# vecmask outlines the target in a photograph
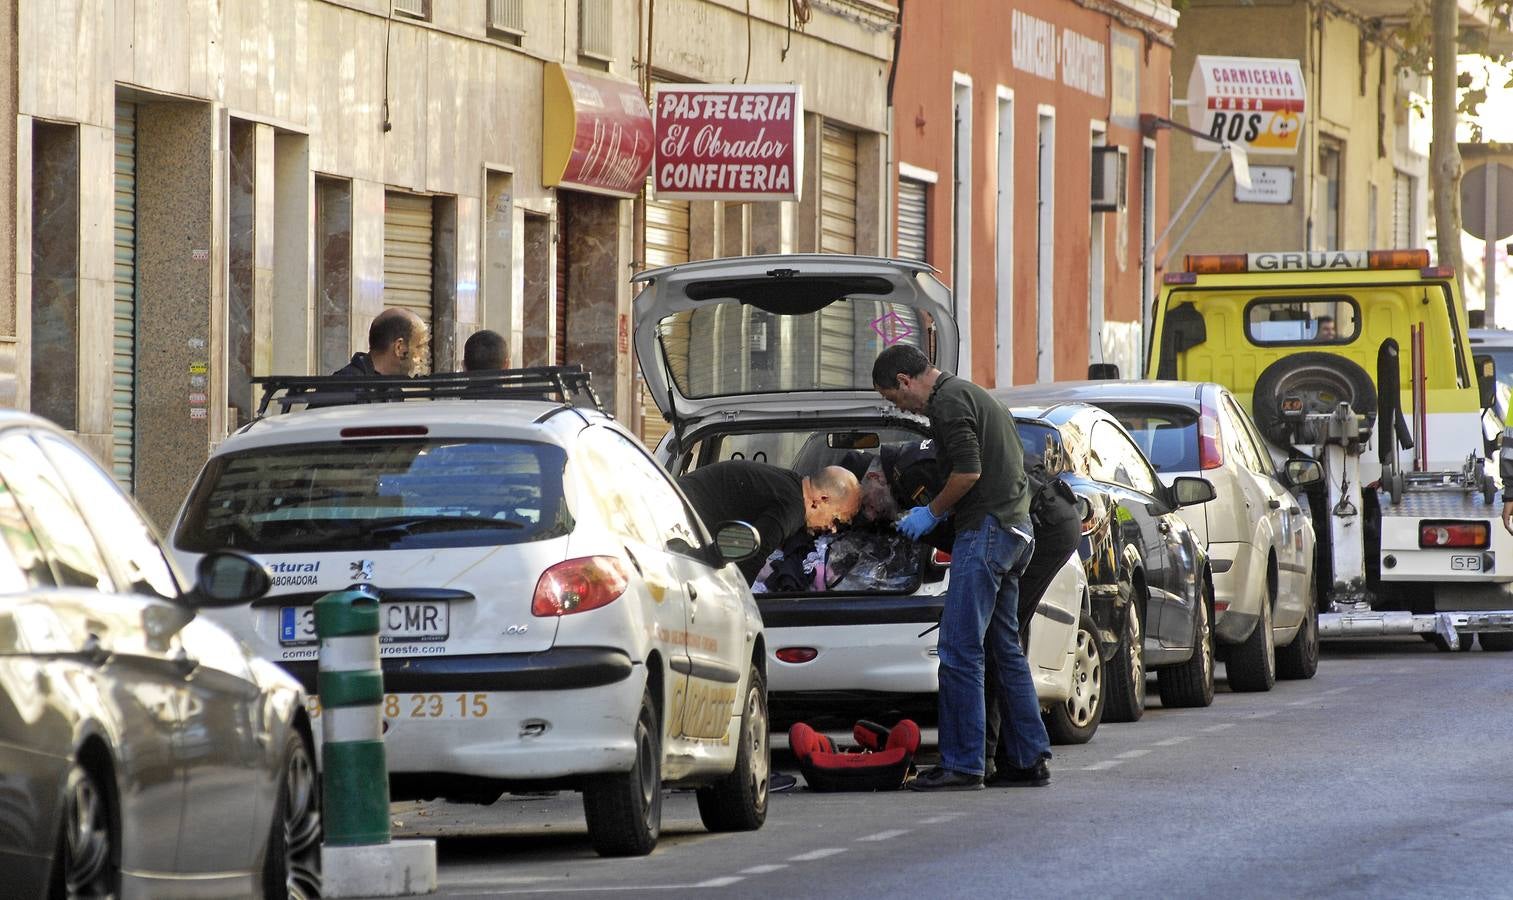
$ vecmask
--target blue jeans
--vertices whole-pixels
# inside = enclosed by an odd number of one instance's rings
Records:
[[[938,639],[939,675],[939,747],[943,766],[948,770],[980,775],[985,773],[984,643],[988,644],[996,664],[1004,720],[1003,739],[1009,759],[1022,768],[1032,766],[1051,751],[1029,665],[1019,642],[1017,608],[1020,575],[1031,558],[1034,543],[1033,530],[1028,520],[1006,528],[990,515],[974,530],[957,532],[953,545],[949,586]]]

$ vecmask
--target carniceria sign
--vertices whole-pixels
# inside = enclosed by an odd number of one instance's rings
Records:
[[[1293,154],[1297,152],[1306,114],[1306,92],[1301,68],[1298,60],[1249,57],[1198,56],[1189,79],[1186,101],[1190,126],[1208,135],[1211,140],[1194,138],[1195,149],[1202,151],[1218,151],[1221,142],[1241,146],[1250,154]]]

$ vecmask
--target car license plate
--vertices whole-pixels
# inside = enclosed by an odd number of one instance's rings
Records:
[[[384,718],[391,720],[462,720],[487,718],[503,708],[503,695],[491,693],[405,693],[407,694],[385,694],[381,710]],[[319,723],[323,710],[318,695],[307,698],[307,709],[312,719]]]
[[[1480,555],[1472,554],[1459,555],[1450,556],[1450,566],[1453,571],[1472,571],[1477,572],[1481,571],[1481,559]]]
[[[444,601],[429,602],[383,602],[380,611],[380,643],[425,642],[445,641],[449,635],[449,604]],[[313,643],[317,641],[313,607],[280,607],[279,640],[284,645]]]

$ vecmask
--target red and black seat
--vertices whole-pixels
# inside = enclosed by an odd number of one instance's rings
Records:
[[[825,792],[897,790],[903,785],[921,741],[920,729],[912,720],[904,719],[890,729],[873,722],[861,721],[854,726],[853,736],[861,750],[854,752],[840,752],[829,738],[804,723],[797,723],[789,729],[789,745],[797,760],[806,782],[812,790]]]

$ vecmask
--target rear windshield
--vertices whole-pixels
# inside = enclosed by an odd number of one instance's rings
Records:
[[[194,489],[174,541],[180,549],[200,553],[229,548],[253,552],[305,552],[486,546],[544,540],[572,530],[561,487],[566,454],[558,447],[530,442],[494,441],[416,440],[412,441],[337,442],[263,448],[212,458]]]
[[[872,390],[871,370],[876,357],[885,347],[900,343],[916,346],[933,356],[929,341],[934,325],[927,312],[872,297],[844,297],[822,308],[803,314],[776,314],[736,301],[712,301],[704,306],[676,313],[659,322],[658,334],[673,382],[684,397],[695,398],[800,390]]]
[[[1177,407],[1100,403],[1100,405],[1120,421],[1143,453],[1158,472],[1196,471],[1199,467],[1198,454],[1198,412]]]

